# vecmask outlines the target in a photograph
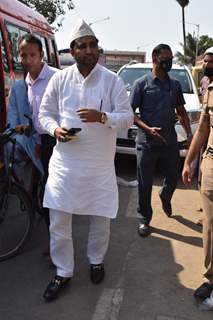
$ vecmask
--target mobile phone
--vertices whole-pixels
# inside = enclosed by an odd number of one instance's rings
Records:
[[[81,131],[81,128],[69,128],[71,129],[67,130],[67,135],[71,136],[76,134],[77,133]]]

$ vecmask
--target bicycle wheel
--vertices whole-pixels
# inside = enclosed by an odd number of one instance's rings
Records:
[[[34,217],[34,212],[31,203],[27,194],[25,190],[20,186],[13,182],[8,195],[8,190],[7,183],[3,182],[0,182],[0,261],[2,261],[12,257],[19,253],[19,251],[23,249],[31,234],[33,225]]]

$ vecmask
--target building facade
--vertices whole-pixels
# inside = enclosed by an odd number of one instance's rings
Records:
[[[116,72],[124,65],[129,63],[133,61],[144,63],[146,59],[146,54],[145,52],[137,51],[130,51],[108,50],[104,50],[100,47],[100,54],[99,63],[103,65],[107,68],[111,70]],[[70,49],[61,49],[63,50],[59,50],[59,56],[61,67],[62,68],[64,68],[75,63],[75,61],[72,57],[70,53]]]
[[[106,67],[110,69],[110,70],[117,71],[124,65],[130,63],[131,61],[135,61],[139,62],[144,63],[146,59],[146,54],[145,52],[137,51],[128,51],[110,50],[104,50]]]

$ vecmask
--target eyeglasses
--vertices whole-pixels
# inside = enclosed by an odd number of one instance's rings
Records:
[[[98,47],[98,43],[95,41],[91,41],[91,42],[79,44],[76,43],[76,48],[80,50],[84,50],[88,47],[91,49],[96,49]]]

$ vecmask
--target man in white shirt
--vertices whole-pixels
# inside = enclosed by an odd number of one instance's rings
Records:
[[[19,43],[19,52],[22,64],[24,69],[27,73],[25,81],[27,85],[28,97],[29,103],[32,110],[32,115],[33,125],[35,129],[38,134],[38,141],[35,152],[37,157],[41,157],[41,161],[43,166],[44,175],[43,176],[43,186],[45,186],[47,180],[48,174],[48,166],[49,160],[51,156],[53,148],[55,144],[55,138],[46,133],[42,128],[38,120],[38,115],[41,102],[43,96],[47,85],[50,79],[53,75],[58,69],[48,66],[43,60],[43,54],[44,56],[41,40],[33,34],[26,34],[20,38]],[[46,224],[49,230],[49,209],[44,209],[43,211]]]
[[[49,284],[44,293],[44,301],[50,301],[56,298],[60,291],[73,275],[74,267],[74,258],[72,236],[72,214],[88,215],[90,220],[90,227],[88,240],[87,253],[90,264],[90,276],[92,283],[99,284],[104,279],[104,271],[103,260],[108,248],[110,232],[110,218],[115,218],[118,210],[118,194],[114,164],[114,158],[116,146],[116,128],[126,129],[133,124],[133,114],[123,82],[118,76],[97,63],[99,56],[98,40],[89,25],[82,20],[79,20],[71,35],[71,54],[76,59],[76,64],[63,70],[51,79],[43,98],[39,114],[39,119],[43,129],[56,138],[57,142],[49,166],[49,175],[45,190],[44,205],[50,209],[50,235],[51,257],[57,269],[56,276]],[[69,134],[69,128],[78,128],[79,132],[75,136]]]

